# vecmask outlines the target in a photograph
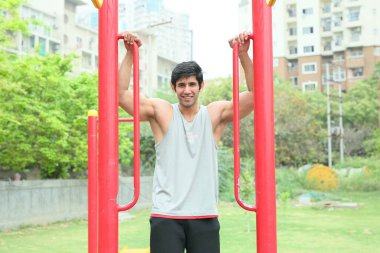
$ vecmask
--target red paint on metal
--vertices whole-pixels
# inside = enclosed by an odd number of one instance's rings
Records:
[[[119,122],[134,122],[134,118],[119,118]]]
[[[97,176],[98,178],[97,157],[97,116],[88,116],[88,253],[96,253],[98,245],[98,183]]]
[[[118,211],[124,211],[129,209],[133,207],[137,202],[139,197],[140,191],[140,102],[139,79],[139,49],[138,45],[134,41],[133,48],[133,94],[134,102],[133,100],[134,106],[133,118],[134,128],[134,196],[132,201],[126,205],[118,207]],[[126,119],[127,123],[130,119]],[[120,39],[120,34],[117,38]]]
[[[273,99],[273,70],[272,37],[272,21],[271,8],[266,4],[265,0],[256,0],[252,2],[253,26],[253,33],[255,34],[254,45],[254,99],[255,111],[254,116],[255,132],[255,148],[256,192],[256,199],[257,253],[273,253],[277,252],[276,224],[276,205],[275,182],[275,166],[274,143],[274,122]]]
[[[234,193],[236,201],[243,209],[250,211],[256,211],[256,206],[250,206],[246,204],[240,199],[239,195],[239,191],[240,185],[239,186],[240,172],[240,127],[239,104],[239,61],[238,56],[239,48],[239,44],[235,42],[233,49],[233,131],[234,139],[233,143],[234,147]],[[253,40],[253,34],[248,38]]]
[[[117,205],[118,183],[118,115],[117,92],[117,69],[118,65],[117,58],[117,39],[118,9],[117,0],[105,0],[102,6],[99,10],[99,101],[98,105],[99,107],[99,244],[98,253],[116,253],[118,250],[118,214]]]

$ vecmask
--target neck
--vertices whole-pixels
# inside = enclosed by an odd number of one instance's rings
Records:
[[[179,105],[179,109],[182,114],[185,118],[186,120],[191,122],[200,109],[200,105],[197,103],[190,107],[185,107],[180,104]]]

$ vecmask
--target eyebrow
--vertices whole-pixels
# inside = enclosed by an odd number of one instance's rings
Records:
[[[184,85],[187,83],[183,82],[179,82],[179,83],[176,84],[178,85]],[[193,84],[197,85],[197,82],[190,82],[187,84],[191,85]]]

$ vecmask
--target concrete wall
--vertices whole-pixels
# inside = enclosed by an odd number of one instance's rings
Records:
[[[30,181],[26,180],[24,181],[0,182],[0,230],[14,229],[26,225],[35,225],[67,220],[87,218],[87,180],[36,180]],[[141,190],[139,201],[134,209],[150,207],[151,203],[151,199],[152,177],[141,177]],[[120,178],[118,200],[120,205],[124,205],[132,199],[133,193],[133,178]]]

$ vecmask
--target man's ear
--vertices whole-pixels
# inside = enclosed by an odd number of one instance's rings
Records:
[[[175,86],[171,83],[171,88],[175,93],[176,91]]]
[[[202,91],[203,90],[205,86],[204,82],[203,80],[201,84],[200,91]]]

